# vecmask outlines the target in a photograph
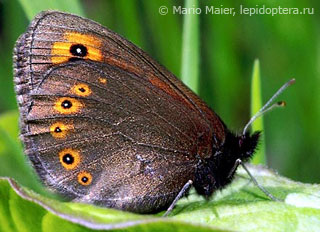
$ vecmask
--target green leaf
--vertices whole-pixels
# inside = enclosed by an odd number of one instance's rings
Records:
[[[40,11],[52,9],[50,10],[59,10],[77,14],[78,15],[84,15],[84,12],[79,0],[27,0],[19,0],[19,1],[23,8],[29,20],[32,20],[34,16],[40,12]]]
[[[31,188],[38,192],[45,193],[37,178],[34,172],[28,162],[23,152],[21,143],[19,139],[18,116],[18,111],[11,111],[0,115],[0,176],[4,176],[11,177],[17,180],[22,184]]]
[[[254,63],[251,84],[251,117],[263,107],[261,89],[260,67],[260,64],[258,59],[256,59]],[[266,160],[265,149],[266,146],[265,141],[265,137],[264,133],[262,133],[260,139],[261,137],[257,152],[255,154],[252,160],[252,163],[257,164],[266,164]],[[252,123],[251,128],[252,131],[260,131],[264,132],[263,121],[263,116],[257,119]]]
[[[10,191],[12,191],[10,187],[8,182],[0,179],[0,229],[1,231],[10,232],[15,232],[16,230],[15,226],[13,222],[10,211],[9,203],[8,199],[10,199]]]
[[[283,202],[276,202],[269,199],[252,183],[244,171],[239,168],[235,179],[232,184],[221,191],[217,191],[213,198],[208,201],[199,196],[192,190],[188,198],[182,198],[167,219],[160,216],[165,212],[153,215],[140,215],[112,209],[98,207],[90,205],[71,202],[64,202],[45,197],[17,184],[14,180],[0,179],[0,231],[15,231],[15,227],[22,231],[84,231],[122,229],[122,231],[238,231],[309,231],[320,231],[320,186],[295,182],[280,176],[265,168],[250,165],[248,170],[257,178],[258,182],[275,196],[283,200]],[[28,211],[28,218],[24,217]]]
[[[16,192],[11,189],[10,190],[9,209],[14,224],[17,231],[22,232],[35,231],[33,232],[39,231],[43,231],[39,228],[41,228],[41,223],[42,217],[46,214],[46,210],[39,205],[37,205],[31,202],[32,201],[27,201],[22,198],[16,194]],[[33,216],[28,216],[31,215]]]
[[[184,17],[183,31],[182,52],[182,61],[181,76],[181,80],[195,92],[198,93],[199,77],[199,18],[197,14],[185,14]],[[198,4],[198,0],[185,0],[185,8],[197,8]]]

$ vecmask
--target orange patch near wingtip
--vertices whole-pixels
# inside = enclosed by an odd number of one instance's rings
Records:
[[[107,83],[107,79],[105,78],[100,77],[99,79],[98,79],[100,83],[105,84]]]
[[[173,97],[174,99],[178,100],[187,105],[191,108],[194,108],[194,105],[189,101],[185,99],[181,96],[168,84],[163,81],[159,78],[153,75],[152,75],[148,77],[148,78],[152,85],[160,89],[165,92],[169,95]]]
[[[83,107],[83,103],[80,102],[80,101],[73,98],[67,97],[61,97],[55,102],[54,106],[54,110],[55,110],[62,114],[70,114],[79,112],[79,110]],[[64,106],[68,105],[67,106],[67,107]]]
[[[65,124],[61,122],[56,122],[50,126],[50,133],[51,133],[53,137],[58,138],[65,138],[69,130],[75,129],[73,128],[75,127],[71,124]]]
[[[87,84],[79,83],[81,84],[77,84],[73,86],[71,90],[72,92],[73,93],[79,96],[86,97],[90,95],[91,95],[92,91],[91,90]]]
[[[59,158],[60,162],[65,169],[70,170],[71,170],[75,168],[79,165],[81,158],[79,151],[73,149],[67,148],[68,149],[63,149],[63,150],[59,152]]]
[[[89,172],[83,171],[79,173],[78,176],[78,182],[82,185],[86,186],[91,184],[92,180],[92,176]]]
[[[178,97],[179,97],[175,91],[166,83],[159,78],[155,76],[151,76],[150,75],[149,80],[153,86],[154,86],[162,90],[173,97],[177,98]]]
[[[87,49],[87,55],[83,57],[79,57],[83,59],[88,59],[96,61],[101,61],[103,60],[103,56],[100,50],[101,44],[101,40],[98,38],[92,35],[83,34],[76,32],[66,32],[64,35],[65,42],[57,42],[53,43],[52,49],[51,52],[51,60],[53,64],[57,64],[62,63],[69,61],[70,58],[76,57],[78,56],[73,56],[70,51],[71,46],[73,45],[80,44],[86,47]]]

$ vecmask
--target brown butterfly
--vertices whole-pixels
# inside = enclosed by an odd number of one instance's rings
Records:
[[[236,135],[230,132],[220,118],[198,97],[171,73],[140,49],[122,37],[97,23],[75,15],[54,11],[45,11],[36,16],[25,33],[18,39],[14,51],[14,79],[20,113],[21,137],[24,143],[25,151],[42,181],[51,189],[72,200],[141,213],[155,212],[166,208],[187,191],[192,182],[198,194],[209,197],[217,190],[230,183],[240,161],[246,161],[253,155],[259,139],[259,133]]]

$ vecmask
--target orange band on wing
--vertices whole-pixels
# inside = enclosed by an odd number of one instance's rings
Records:
[[[65,42],[57,42],[53,43],[52,49],[51,52],[52,57],[51,58],[52,63],[56,64],[63,63],[69,61],[70,58],[77,58],[88,59],[96,61],[102,61],[103,57],[100,49],[101,45],[101,40],[95,36],[83,34],[76,32],[66,32],[64,35]],[[87,54],[83,57],[74,56],[70,51],[71,46],[76,45],[78,44],[83,45],[87,50]]]
[[[168,94],[175,98],[179,98],[179,95],[166,83],[159,78],[155,76],[151,75],[150,77],[149,75],[149,80],[153,86],[154,86],[162,90]]]

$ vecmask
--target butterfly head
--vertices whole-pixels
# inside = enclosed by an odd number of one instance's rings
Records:
[[[247,130],[255,120],[267,112],[275,108],[285,106],[285,102],[281,101],[273,104],[270,106],[274,99],[288,87],[294,83],[296,79],[291,79],[282,86],[267,102],[249,121],[245,126],[241,135],[236,135],[229,131],[225,126],[225,138],[223,144],[217,147],[212,147],[212,154],[210,158],[200,161],[196,172],[195,187],[198,193],[207,197],[211,196],[216,189],[220,189],[231,182],[237,167],[237,160],[239,159],[243,162],[248,161],[253,155],[259,142],[260,132],[255,132],[251,135]]]
[[[221,180],[222,186],[230,182],[234,173],[236,161],[239,159],[244,162],[248,161],[254,154],[255,151],[259,142],[260,132],[256,132],[251,135],[248,131],[244,134],[238,135],[233,134],[235,133],[228,132],[226,138],[224,145],[219,149],[219,155],[217,155],[214,162],[221,163],[219,168],[218,173],[224,173],[221,176]],[[225,178],[225,180],[222,179]]]
[[[244,134],[238,135],[231,132],[226,129],[227,131],[224,143],[219,147],[213,148],[213,152],[212,156],[208,159],[201,161],[197,168],[196,177],[194,185],[198,193],[207,197],[210,197],[217,189],[221,189],[232,181],[234,174],[236,170],[236,161],[239,159],[244,162],[249,160],[253,155],[255,151],[259,141],[260,132],[256,132],[252,134],[248,132]]]
[[[249,131],[248,133],[247,131],[246,133],[236,137],[236,141],[235,147],[238,146],[237,150],[238,158],[242,160],[242,161],[246,161],[250,158],[251,158],[256,148],[259,141],[260,136],[261,132],[259,131],[257,131],[250,135]]]

